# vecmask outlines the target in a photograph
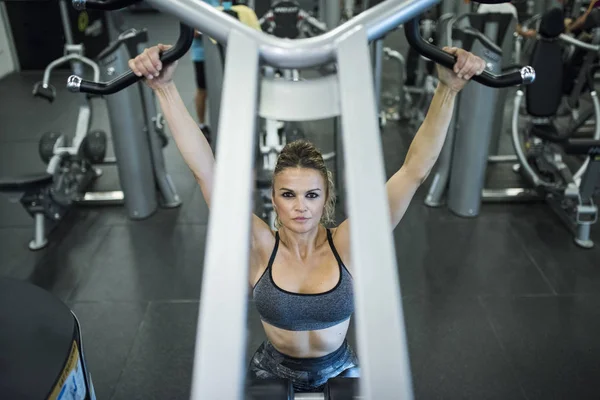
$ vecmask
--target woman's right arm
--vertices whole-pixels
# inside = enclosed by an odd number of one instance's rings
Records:
[[[159,56],[160,52],[168,50],[171,46],[159,44],[160,45],[147,49],[141,54],[129,61],[129,66],[136,75],[145,77],[146,84],[153,89],[159,101],[163,114],[178,148],[200,187],[205,200],[210,209],[210,204],[213,186],[213,177],[215,160],[210,145],[187,109],[172,79],[177,63],[171,64],[163,68]],[[268,225],[253,213],[252,218],[252,248],[256,250],[270,248],[274,242],[274,236]],[[255,270],[250,274],[256,274]]]
[[[201,189],[204,198],[209,208],[213,185],[214,158],[211,147],[197,124],[188,111],[176,87],[175,83],[171,81],[163,86],[155,89],[156,96],[176,144],[186,163],[192,172]]]
[[[212,192],[213,180],[214,158],[211,147],[197,124],[188,111],[172,79],[178,62],[163,67],[160,58],[160,53],[169,49],[170,45],[160,44],[146,50],[133,59],[129,60],[129,67],[138,76],[146,78],[145,82],[155,93],[174,140],[185,161],[199,184],[204,198],[209,207]]]

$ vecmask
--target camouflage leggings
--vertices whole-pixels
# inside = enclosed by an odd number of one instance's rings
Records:
[[[251,380],[277,378],[289,379],[292,383],[296,392],[321,391],[328,379],[338,376],[358,377],[358,359],[346,340],[339,349],[325,356],[317,358],[293,358],[281,353],[275,349],[267,339],[256,351],[250,363],[247,376]]]

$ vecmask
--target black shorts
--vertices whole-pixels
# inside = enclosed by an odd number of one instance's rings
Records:
[[[204,90],[206,90],[206,85],[205,70],[204,61],[195,61],[194,64],[195,73],[197,88]]]
[[[339,349],[325,356],[317,358],[295,358],[279,353],[267,339],[258,349],[253,356],[247,372],[247,377],[249,381],[264,379],[281,378],[290,380],[297,393],[322,390],[328,379],[338,376],[358,377],[359,373],[358,359],[354,352],[345,340]]]

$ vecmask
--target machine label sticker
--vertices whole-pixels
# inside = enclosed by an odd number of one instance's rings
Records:
[[[78,348],[76,341],[73,341],[71,351],[65,366],[58,380],[57,384],[54,388],[49,397],[48,400],[85,400],[87,392],[85,384],[85,380],[84,376]]]

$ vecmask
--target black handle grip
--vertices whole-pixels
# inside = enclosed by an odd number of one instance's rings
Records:
[[[563,145],[564,150],[567,154],[582,155],[588,155],[593,157],[600,156],[600,140],[590,139],[574,139],[570,138]]]
[[[37,97],[45,99],[52,103],[54,100],[56,96],[56,90],[52,85],[44,86],[42,82],[38,82],[34,85],[33,92],[34,97]]]
[[[434,45],[429,43],[421,37],[419,29],[418,17],[405,23],[404,26],[405,33],[408,43],[421,55],[451,70],[456,62],[456,57],[443,51]],[[500,75],[494,75],[486,71],[479,75],[474,75],[471,79],[486,86],[496,88],[500,88],[532,83],[535,79],[535,71],[530,67],[524,67],[519,71],[510,72]]]
[[[103,1],[95,0],[72,0],[72,4],[75,9],[80,11],[88,9],[109,11],[122,9],[133,5],[143,0],[107,0]]]
[[[133,71],[129,71],[107,83],[101,82],[96,82],[84,80],[74,74],[68,78],[67,87],[70,92],[80,92],[92,94],[105,95],[113,94],[128,87],[142,79],[134,74]],[[164,66],[176,61],[186,54],[192,44],[194,36],[194,29],[182,23],[180,25],[180,35],[176,43],[173,47],[161,54],[160,59]]]

